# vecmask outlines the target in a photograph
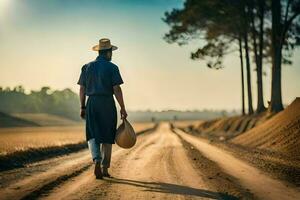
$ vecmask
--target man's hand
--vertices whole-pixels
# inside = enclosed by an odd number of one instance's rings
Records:
[[[127,118],[127,116],[128,116],[125,108],[121,108],[120,112],[121,116],[122,121],[123,120]]]
[[[85,119],[85,115],[86,111],[85,109],[81,109],[80,113],[80,117],[83,119]]]

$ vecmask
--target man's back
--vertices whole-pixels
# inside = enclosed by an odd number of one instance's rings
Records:
[[[82,78],[86,89],[86,93],[88,96],[93,95],[105,95],[112,96],[113,94],[113,86],[118,84],[122,84],[124,82],[123,81],[121,77],[117,66],[104,58],[98,56],[96,60],[91,62],[87,64],[82,67],[82,71],[84,75]]]

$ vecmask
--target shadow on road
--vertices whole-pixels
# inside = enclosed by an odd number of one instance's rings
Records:
[[[228,194],[216,192],[200,189],[179,185],[169,183],[157,182],[148,182],[140,181],[125,179],[116,178],[112,178],[110,179],[106,179],[106,181],[112,183],[129,185],[137,187],[144,188],[144,191],[149,192],[155,192],[171,194],[182,195],[189,195],[193,196],[209,198],[214,199],[233,200],[240,199],[236,197]]]

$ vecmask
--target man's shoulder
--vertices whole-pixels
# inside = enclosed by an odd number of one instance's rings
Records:
[[[88,64],[84,64],[81,68],[81,71],[86,71],[87,65]]]
[[[113,70],[118,69],[118,66],[110,61],[105,60],[101,60],[99,64],[101,65],[101,64]]]
[[[91,66],[95,65],[96,63],[95,59],[94,61],[91,61],[87,63],[82,66],[82,70],[85,70]]]
[[[94,60],[90,62],[89,62],[86,64],[82,66],[82,70],[85,70],[91,67],[92,66],[104,66],[104,68],[108,67],[112,69],[113,70],[119,69],[118,68],[118,66],[110,61],[104,60]]]
[[[110,61],[111,62],[109,62],[111,66],[115,69],[119,67],[118,66]]]
[[[88,66],[96,64],[97,62],[98,61],[94,60],[92,61],[91,61],[84,65],[84,66],[88,67]]]

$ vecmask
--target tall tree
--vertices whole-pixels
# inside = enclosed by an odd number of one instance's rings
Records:
[[[241,88],[242,94],[241,92],[242,96],[242,115],[245,115],[245,97],[244,92],[245,94],[244,87],[245,89],[244,84],[244,67],[243,56],[243,52],[242,39],[243,38],[239,37],[239,55],[240,59],[241,75]]]
[[[265,111],[266,109],[264,105],[263,84],[263,70],[262,72],[263,64],[263,58],[264,36],[264,27],[265,5],[265,1],[261,0],[252,0],[248,2],[250,18],[251,20],[251,29],[253,45],[254,58],[256,66],[257,84],[257,104],[256,113],[259,113]],[[258,21],[259,25],[257,28],[256,21]]]
[[[243,25],[244,28],[242,32],[243,36],[245,53],[246,67],[247,86],[248,96],[248,112],[249,114],[253,114],[252,95],[251,74],[250,57],[249,52],[250,50],[248,41],[249,41],[248,33],[250,30],[250,25],[249,27],[250,22],[249,18],[250,12],[250,10],[247,4],[243,2],[242,2],[240,6],[240,8],[242,11],[242,17],[241,22],[242,20],[244,24]]]
[[[271,100],[269,108],[269,111],[274,112],[278,112],[283,110],[282,98],[281,87],[281,78],[282,52],[284,45],[287,50],[294,50],[295,46],[300,44],[300,36],[299,38],[300,30],[300,22],[299,18],[300,12],[300,0],[287,0],[283,1],[279,0],[271,0],[272,20],[272,46],[271,50],[272,58],[272,71],[271,94]],[[283,4],[286,7],[283,10]]]
[[[168,34],[166,34],[164,39],[169,43],[176,42],[180,45],[185,44],[192,39],[201,37],[207,43],[195,52],[191,54],[191,59],[203,59],[207,60],[207,65],[209,68],[218,69],[222,68],[222,60],[225,55],[239,49],[241,53],[244,46],[240,45],[242,35],[244,41],[244,27],[246,23],[242,19],[240,9],[237,7],[241,5],[240,1],[232,0],[229,2],[219,0],[203,1],[187,0],[184,4],[184,9],[174,9],[170,12],[166,12],[164,20],[171,28]],[[243,66],[241,65],[241,71],[242,77],[241,81],[242,93],[242,112],[244,115],[244,89]],[[253,112],[252,105],[252,93],[250,90],[250,100],[248,102],[251,114]],[[243,64],[243,57],[240,56],[241,62]],[[231,48],[233,43],[234,41],[235,47]],[[248,81],[251,76],[247,76]],[[250,66],[248,69],[250,75]],[[251,86],[247,88],[251,90]],[[249,61],[248,66],[251,65]]]
[[[249,51],[248,38],[248,34],[247,30],[244,34],[244,47],[245,51],[246,69],[247,85],[248,103],[248,114],[253,114],[252,96],[251,78],[251,71],[250,60]]]

